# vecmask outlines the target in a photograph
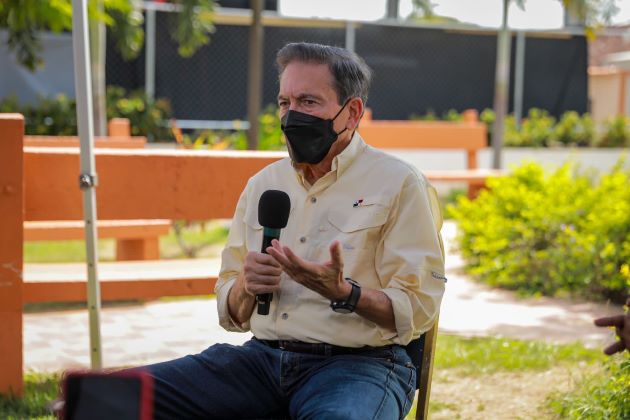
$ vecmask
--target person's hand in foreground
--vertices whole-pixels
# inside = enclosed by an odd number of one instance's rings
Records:
[[[595,325],[601,327],[615,327],[616,333],[619,339],[620,340],[604,349],[605,354],[610,355],[627,350],[630,352],[630,311],[628,311],[624,314],[615,316],[598,318],[594,320]],[[630,307],[630,298],[628,298],[625,305]]]

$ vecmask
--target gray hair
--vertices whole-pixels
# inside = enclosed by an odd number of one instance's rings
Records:
[[[301,42],[302,43],[289,43],[279,50],[276,57],[276,62],[280,76],[291,62],[297,61],[307,63],[327,64],[334,80],[334,89],[337,94],[339,104],[343,105],[347,100],[353,97],[360,97],[365,105],[367,101],[371,78],[371,71],[363,59],[354,53],[342,48],[318,44]]]

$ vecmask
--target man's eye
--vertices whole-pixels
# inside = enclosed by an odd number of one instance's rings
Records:
[[[314,100],[306,99],[303,102],[304,104],[309,105],[314,105],[316,102]]]

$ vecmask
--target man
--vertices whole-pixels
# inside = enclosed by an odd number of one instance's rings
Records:
[[[439,231],[442,221],[434,189],[410,166],[366,145],[356,130],[365,108],[370,80],[370,70],[359,56],[339,48],[303,43],[285,45],[276,55],[281,80],[277,103],[290,157],[266,167],[249,181],[238,202],[222,262],[216,290],[220,324],[229,331],[252,331],[255,338],[241,346],[216,344],[200,354],[148,367],[156,382],[156,418],[258,418],[279,414],[293,418],[386,419],[403,418],[410,409],[415,389],[415,370],[403,346],[429,329],[436,318],[444,290],[444,255]],[[263,192],[271,189],[285,191],[291,199],[288,224],[265,254],[260,252],[263,230],[258,221],[258,203]],[[269,315],[256,313],[256,294],[273,293]]]

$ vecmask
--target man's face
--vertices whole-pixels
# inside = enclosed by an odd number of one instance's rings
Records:
[[[332,119],[342,107],[338,102],[337,94],[333,88],[333,78],[327,65],[307,63],[296,61],[287,65],[280,78],[280,88],[278,96],[278,104],[281,119],[290,109],[325,119]],[[344,109],[334,122],[334,131],[339,132],[344,128],[348,118],[347,109]]]

